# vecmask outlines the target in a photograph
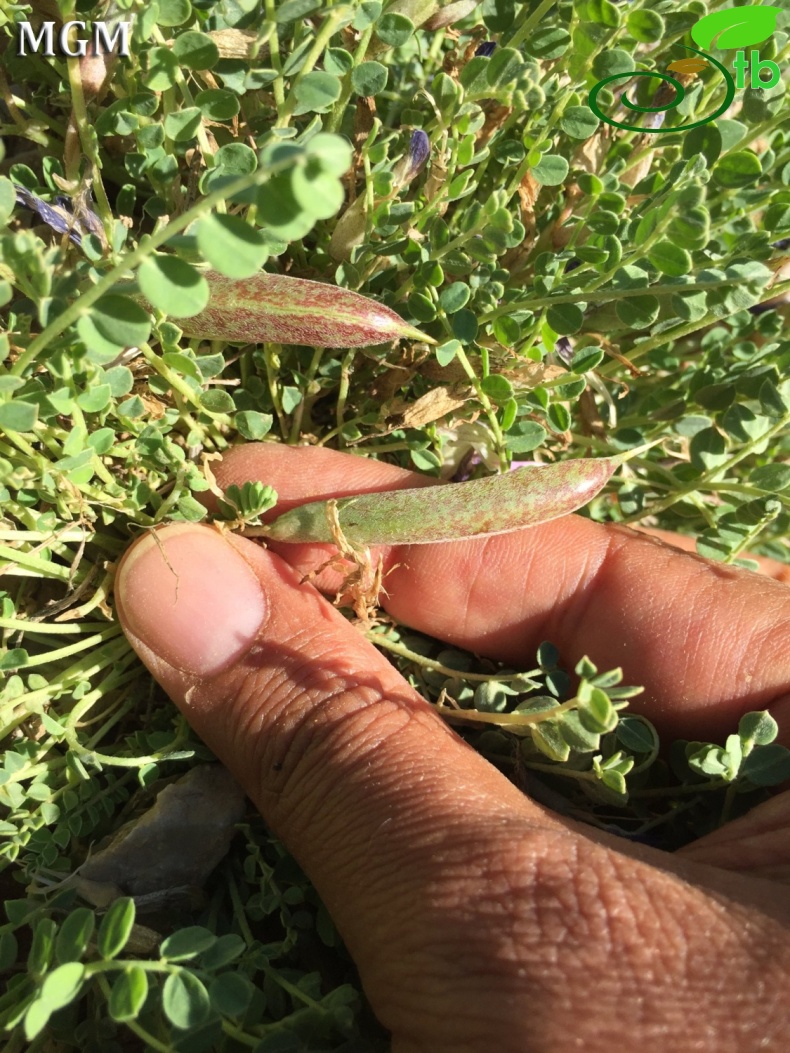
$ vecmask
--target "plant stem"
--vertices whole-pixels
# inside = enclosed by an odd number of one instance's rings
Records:
[[[294,80],[289,93],[279,114],[278,120],[275,127],[280,128],[287,127],[297,103],[297,89],[304,78],[313,68],[331,39],[343,21],[347,21],[351,8],[345,4],[336,8],[331,9],[321,27],[299,73]]]

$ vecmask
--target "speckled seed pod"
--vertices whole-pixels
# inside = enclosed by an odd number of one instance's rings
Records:
[[[393,310],[358,293],[321,282],[261,272],[248,279],[238,280],[210,271],[204,274],[211,291],[209,306],[197,315],[179,320],[179,325],[187,335],[199,338],[255,343],[270,342],[327,347],[354,347],[371,345],[407,338],[435,344],[434,340],[407,323]]]
[[[337,499],[335,505],[339,526],[347,541],[355,546],[382,544],[423,544],[505,533],[552,520],[581,508],[601,491],[617,467],[635,451],[607,458],[573,459],[549,465],[528,465],[504,474],[460,483],[442,485],[440,495],[431,487],[383,492]],[[272,540],[295,543],[332,541],[333,537],[327,501],[316,501],[292,509],[269,524],[265,532]]]

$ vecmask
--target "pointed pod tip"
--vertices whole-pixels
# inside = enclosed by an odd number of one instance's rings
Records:
[[[439,341],[417,329],[417,328],[406,325],[400,337],[415,340],[431,345],[438,345]]]
[[[650,449],[658,445],[666,439],[666,435],[661,437],[614,455],[607,459],[619,465],[643,454]]]

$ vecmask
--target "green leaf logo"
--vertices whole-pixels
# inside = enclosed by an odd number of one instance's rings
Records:
[[[720,49],[743,48],[763,42],[775,31],[779,7],[764,5],[755,5],[719,11],[709,14],[700,19],[691,29],[691,36],[702,49],[709,49],[714,45]]]

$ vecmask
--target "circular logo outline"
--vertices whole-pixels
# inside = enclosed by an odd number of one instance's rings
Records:
[[[633,71],[614,74],[598,82],[591,90],[588,97],[588,105],[599,119],[614,127],[646,134],[676,133],[692,129],[712,122],[729,108],[735,96],[736,86],[730,73],[720,62],[708,53],[686,45],[679,45],[686,49],[704,57],[714,64],[725,78],[726,88],[725,98],[716,111],[703,119],[684,125],[667,128],[648,128],[628,124],[611,119],[604,114],[597,104],[597,95],[601,88],[612,81],[637,76],[647,76],[671,83],[676,88],[676,97],[667,106],[651,107],[643,107],[632,102],[623,93],[620,98],[621,102],[631,110],[642,113],[667,112],[680,104],[685,97],[685,90],[680,82],[668,74],[655,71]]]

